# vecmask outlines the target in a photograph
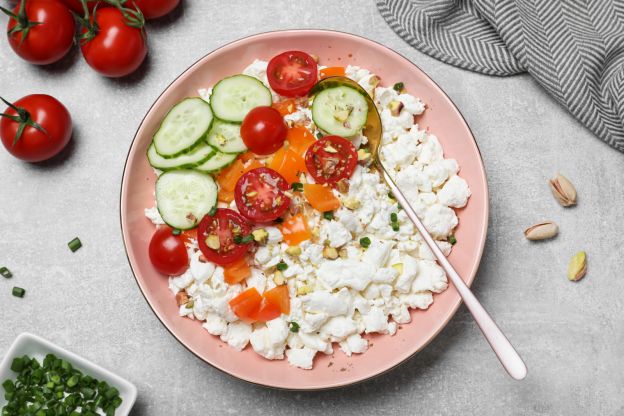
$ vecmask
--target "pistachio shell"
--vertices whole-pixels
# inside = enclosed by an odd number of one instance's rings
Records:
[[[583,251],[578,251],[572,258],[569,263],[567,276],[570,281],[577,281],[581,279],[585,276],[587,269],[586,253]]]
[[[558,173],[554,178],[550,179],[549,183],[552,192],[554,196],[562,206],[566,207],[576,204],[577,193],[575,188],[573,184],[564,176]]]
[[[527,228],[524,232],[525,237],[529,240],[542,240],[551,238],[555,237],[558,233],[558,225],[551,221],[547,221],[535,224]]]

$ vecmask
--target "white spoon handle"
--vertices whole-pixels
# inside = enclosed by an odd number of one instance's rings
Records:
[[[511,377],[517,380],[523,380],[527,374],[527,369],[525,363],[500,329],[458,274],[449,262],[422,223],[405,197],[389,175],[382,168],[382,172],[395,197],[416,227],[426,243],[435,256],[438,262],[454,285],[499,360]]]

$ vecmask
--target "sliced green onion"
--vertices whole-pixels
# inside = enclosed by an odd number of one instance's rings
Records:
[[[5,278],[10,278],[12,277],[12,273],[8,268],[3,266],[4,267],[0,267],[0,275],[1,275]]]
[[[75,252],[82,247],[82,244],[79,238],[77,237],[76,237],[68,243],[68,246],[72,252]]]
[[[243,237],[242,237],[241,241],[244,245],[245,244],[252,242],[254,240],[253,235],[249,234]]]
[[[235,244],[241,244],[242,242],[243,236],[239,234],[237,234],[233,236],[233,240]]]
[[[400,228],[399,224],[395,222],[396,223],[392,223],[391,226],[393,230],[393,231],[398,232]]]
[[[317,140],[318,139],[322,139],[323,137],[323,135],[320,131],[316,133]]]
[[[359,240],[360,247],[361,245],[363,248],[367,248],[370,246],[371,242],[370,238],[368,237],[364,237]]]
[[[452,245],[455,245],[457,242],[456,237],[454,235],[450,235],[448,238],[448,242]]]
[[[393,85],[393,89],[399,93],[404,90],[404,83],[402,82],[398,82]]]
[[[208,213],[208,215],[212,217],[213,216],[217,213],[217,207],[216,205],[212,207]]]
[[[292,190],[296,192],[299,192],[303,190],[303,184],[299,182],[293,182],[291,185]]]
[[[12,295],[16,297],[23,298],[25,294],[25,289],[18,287],[13,287],[12,291]]]
[[[293,321],[291,322],[290,323],[290,332],[296,333],[299,332],[300,327],[298,323]]]
[[[397,214],[393,212],[393,213],[390,214],[390,219],[392,223],[396,223],[398,222],[398,218]]]
[[[327,220],[332,220],[334,219],[334,215],[333,211],[327,211],[323,213],[323,217]]]
[[[279,271],[283,271],[287,269],[288,267],[288,266],[285,262],[281,261],[276,265],[276,269]]]

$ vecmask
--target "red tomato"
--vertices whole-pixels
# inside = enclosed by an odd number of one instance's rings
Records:
[[[251,110],[245,117],[242,123],[240,131],[241,135],[245,144],[253,153],[261,155],[266,155],[276,152],[283,144],[287,135],[287,130],[282,116],[276,109],[266,106],[260,106]]]
[[[258,289],[252,287],[244,291],[231,300],[229,301],[229,305],[236,316],[242,320],[250,323],[255,321],[254,314],[255,316],[262,302],[262,297],[257,290]]]
[[[253,221],[260,222],[266,222],[274,220],[282,215],[286,210],[290,203],[290,199],[284,192],[289,189],[288,183],[280,174],[269,168],[255,168],[241,176],[236,185],[235,192],[235,197],[236,205],[240,213],[247,218]]]
[[[82,16],[84,14],[84,10],[80,0],[61,0],[65,5],[75,12]],[[113,6],[102,1],[96,0],[87,0],[87,7],[91,13],[97,4],[98,8],[108,7]]]
[[[318,77],[317,65],[313,58],[305,52],[297,51],[286,51],[272,58],[269,62],[267,68],[267,75],[269,83],[272,89],[282,96],[291,97],[299,97],[307,94],[317,81]]]
[[[349,141],[339,136],[327,136],[318,140],[308,148],[305,158],[307,169],[317,183],[327,183],[332,185],[343,179],[349,178],[353,173],[357,165],[357,151],[354,145]]]
[[[49,64],[63,58],[72,47],[75,33],[75,24],[73,16],[66,6],[55,0],[25,0],[16,5],[9,20],[7,28],[9,44],[18,56],[31,63],[39,65]]]
[[[153,19],[161,17],[169,13],[179,4],[180,0],[134,0],[134,2],[144,15],[148,19]],[[133,4],[127,1],[126,4]]]
[[[157,229],[153,235],[149,247],[149,257],[154,267],[160,272],[167,275],[171,275],[175,276],[180,275],[188,269],[189,261],[187,250],[182,236],[173,234],[173,229],[167,226],[162,226]]]
[[[220,265],[228,265],[242,258],[252,246],[249,242],[245,243],[235,241],[236,239],[245,237],[250,235],[251,228],[247,221],[238,213],[229,209],[217,209],[214,216],[206,215],[199,224],[197,237],[199,247],[206,259]]]
[[[62,150],[70,140],[72,132],[72,122],[70,114],[63,104],[53,97],[42,94],[35,94],[26,96],[17,101],[4,111],[5,116],[0,120],[0,137],[5,148],[15,157],[30,162],[37,162],[51,158]],[[18,136],[20,125],[26,125],[22,133]]]
[[[83,26],[81,34],[86,37],[81,42],[81,50],[86,61],[97,72],[108,77],[122,77],[128,75],[136,70],[144,60],[147,54],[146,34],[143,28],[144,22],[143,16],[138,12],[125,8],[126,16],[117,8],[110,7],[96,10],[95,15],[90,17],[89,24]]]

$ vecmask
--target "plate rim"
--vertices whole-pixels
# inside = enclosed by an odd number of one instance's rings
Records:
[[[374,379],[389,373],[410,360],[430,344],[447,326],[456,313],[463,301],[461,297],[456,301],[446,318],[432,336],[411,354],[400,361],[384,370],[360,379],[320,387],[290,388],[266,384],[232,374],[205,359],[183,342],[162,320],[146,296],[143,288],[138,279],[128,252],[123,214],[124,188],[130,154],[136,141],[138,134],[148,115],[160,99],[178,80],[211,55],[226,47],[255,38],[259,38],[273,34],[296,33],[306,32],[311,33],[319,32],[356,38],[362,41],[368,42],[391,51],[412,67],[424,74],[450,103],[467,128],[478,155],[478,166],[482,173],[484,188],[485,209],[483,215],[483,226],[481,230],[483,238],[478,247],[478,260],[473,271],[468,277],[466,284],[471,287],[480,268],[487,237],[490,204],[488,180],[481,151],[470,126],[455,103],[433,78],[420,67],[405,56],[392,48],[367,37],[339,30],[306,28],[307,29],[283,29],[256,33],[230,41],[212,50],[199,58],[180,73],[168,84],[154,100],[147,110],[138,126],[128,149],[120,182],[119,203],[119,218],[124,251],[134,279],[144,299],[152,312],[161,324],[181,345],[198,359],[234,379],[243,381],[256,386],[286,391],[321,391],[339,389],[363,383]]]

